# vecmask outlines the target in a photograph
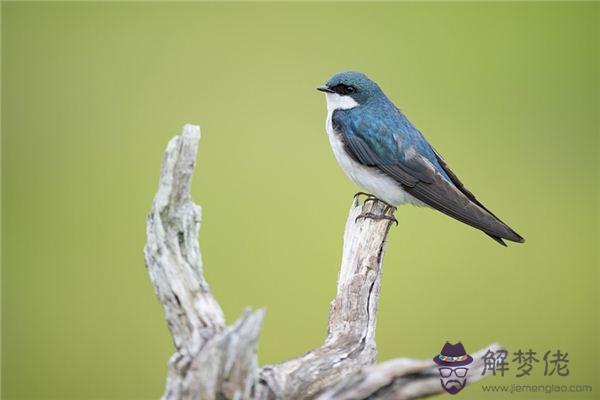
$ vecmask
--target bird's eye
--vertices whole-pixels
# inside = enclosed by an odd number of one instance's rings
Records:
[[[356,91],[355,87],[348,85],[342,84],[338,84],[331,89],[335,91],[335,92],[341,95],[347,95],[355,92]]]

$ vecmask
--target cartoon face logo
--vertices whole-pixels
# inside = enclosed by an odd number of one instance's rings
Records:
[[[439,354],[433,358],[434,362],[439,365],[438,369],[440,376],[440,381],[442,388],[452,395],[456,394],[464,388],[467,382],[468,367],[465,367],[473,362],[473,358],[467,354],[462,343],[459,342],[453,345],[447,341]]]

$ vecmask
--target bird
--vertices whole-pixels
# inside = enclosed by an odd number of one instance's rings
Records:
[[[400,205],[407,204],[430,207],[483,232],[500,244],[506,246],[505,240],[523,244],[524,238],[502,221],[483,205],[450,168],[439,152],[434,149],[420,132],[383,92],[379,85],[362,73],[355,71],[344,71],[334,75],[323,85],[316,89],[325,93],[327,108],[326,131],[336,159],[345,173],[354,183],[367,192],[358,192],[385,203],[394,210]],[[383,215],[374,219],[391,218],[397,223],[394,217],[386,216],[387,208]]]

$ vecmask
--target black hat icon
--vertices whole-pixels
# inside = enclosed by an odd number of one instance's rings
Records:
[[[473,358],[469,355],[467,353],[464,347],[461,342],[459,342],[453,345],[448,342],[446,342],[441,351],[440,354],[434,357],[433,360],[438,365],[451,367],[458,366],[462,366],[467,365],[473,362]]]

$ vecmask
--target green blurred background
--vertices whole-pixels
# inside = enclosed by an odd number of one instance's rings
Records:
[[[570,353],[569,377],[543,377],[543,362],[535,366],[532,377],[516,379],[514,362],[507,376],[486,380],[487,384],[590,384],[600,391],[598,308],[599,148],[599,3],[485,3],[286,3],[2,3],[2,399],[152,399],[162,395],[168,359],[174,349],[144,266],[145,218],[155,191],[162,154],[168,140],[187,122],[202,125],[202,137],[192,196],[204,207],[201,239],[206,277],[231,322],[248,306],[267,308],[259,349],[260,363],[272,363],[296,356],[320,344],[325,334],[329,300],[333,298],[340,259],[343,227],[355,188],[335,162],[324,130],[325,100],[314,88],[338,70],[357,69],[372,76],[420,129],[482,201],[528,239],[526,244],[502,248],[479,232],[431,210],[403,207],[396,213],[401,225],[390,233],[377,329],[380,361],[399,356],[430,358],[448,341],[462,341],[470,353],[496,340],[511,349],[556,350]],[[483,393],[479,383],[466,388],[460,398],[503,398]],[[554,398],[593,398],[595,393],[558,395]],[[546,398],[546,394],[514,396],[518,398]]]

